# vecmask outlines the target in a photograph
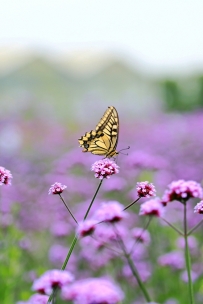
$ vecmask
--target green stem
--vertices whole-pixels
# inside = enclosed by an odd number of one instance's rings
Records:
[[[136,279],[140,288],[142,291],[146,300],[148,303],[151,302],[151,299],[140,277],[135,265],[134,264],[131,258],[129,253],[127,251],[125,247],[124,243],[122,239],[117,231],[116,227],[114,225],[115,231],[116,229],[116,234],[118,238],[118,242],[123,252],[125,257],[126,257],[128,264],[132,272],[132,273]]]
[[[187,210],[186,201],[184,204],[184,230],[185,248],[185,260],[187,269],[188,277],[188,284],[189,290],[190,304],[194,304],[194,297],[193,286],[191,276],[191,267],[190,254],[188,244],[187,226]]]
[[[78,224],[77,220],[76,219],[68,206],[61,195],[62,194],[59,194],[60,198],[64,204],[70,214],[74,221]]]
[[[181,235],[184,236],[184,233],[173,225],[165,219],[161,217],[161,219],[165,222],[172,228]]]
[[[65,270],[66,267],[71,255],[76,244],[78,239],[78,238],[76,234],[72,242],[71,246],[64,262],[61,268],[61,270]]]
[[[78,239],[77,235],[76,234],[73,240],[70,248],[65,260],[61,268],[61,270],[65,270],[66,267],[71,255],[76,244]],[[94,201],[101,186],[103,180],[101,180],[94,195],[92,200],[87,210],[83,219],[84,220],[86,219],[92,206]],[[54,302],[55,289],[53,289],[53,291],[48,300],[48,303],[51,303],[52,299],[53,299]]]
[[[139,196],[137,199],[128,205],[123,209],[123,211],[127,210],[129,208],[137,202],[139,202],[137,201],[141,198]]]
[[[144,232],[148,227],[152,219],[152,217],[149,217],[149,219],[147,223],[143,229],[140,235],[136,240],[133,245],[129,253],[129,255],[132,253],[135,246],[141,239],[142,235]]]
[[[94,201],[100,188],[103,181],[103,178],[100,182],[96,191],[88,208],[84,217],[84,221],[86,219],[88,215]]]
[[[194,230],[196,230],[203,222],[203,220],[202,220],[195,226],[193,226],[195,227],[191,229],[187,234],[188,237]]]

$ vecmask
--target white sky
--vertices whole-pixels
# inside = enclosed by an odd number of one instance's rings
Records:
[[[170,72],[192,70],[203,70],[203,0],[197,0],[77,0],[0,0],[0,47],[26,47],[47,53],[84,50],[109,51],[131,60],[146,69],[156,72]]]

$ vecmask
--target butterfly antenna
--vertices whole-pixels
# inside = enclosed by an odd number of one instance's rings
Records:
[[[128,153],[122,153],[120,152],[126,150],[130,149],[130,146],[126,147],[128,148],[121,149],[121,150],[117,152],[124,155],[128,155]]]

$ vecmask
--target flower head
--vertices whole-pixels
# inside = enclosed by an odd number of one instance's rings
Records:
[[[116,201],[110,201],[102,204],[100,208],[95,212],[94,218],[98,221],[113,222],[117,222],[124,218],[126,215],[126,214],[123,210],[123,205]]]
[[[49,192],[49,194],[61,194],[66,187],[67,189],[67,186],[61,184],[61,183],[56,182],[50,187]]]
[[[11,174],[9,170],[5,169],[4,167],[0,167],[0,185],[4,185],[3,184],[7,185],[11,185],[12,174]]]
[[[154,198],[156,199],[152,199],[144,203],[140,206],[140,210],[139,214],[142,215],[150,215],[160,217],[163,215],[164,209],[164,208],[159,198]]]
[[[83,304],[99,304],[103,303],[108,304],[115,304],[120,303],[123,299],[123,293],[118,286],[117,286],[112,282],[106,279],[102,278],[90,278],[88,279],[84,279],[72,284],[71,286],[63,287],[62,292],[62,298],[65,300],[70,300],[74,302],[72,303]]]
[[[117,164],[113,161],[109,159],[106,158],[95,162],[92,166],[91,170],[95,172],[95,177],[101,179],[108,178],[106,179],[110,178],[111,175],[119,173],[119,168]]]
[[[150,243],[150,235],[148,231],[143,229],[144,228],[135,227],[137,228],[133,228],[132,233],[132,237],[137,241],[141,243],[148,244]]]
[[[173,251],[168,253],[167,253],[163,255],[159,256],[158,261],[158,263],[162,266],[168,266],[172,268],[173,269],[183,269],[185,265],[184,256],[182,252],[178,251]]]
[[[197,204],[194,208],[194,213],[196,213],[203,214],[203,200],[202,200],[198,203]]]
[[[137,188],[137,193],[139,197],[145,197],[150,198],[148,197],[156,196],[156,191],[155,186],[151,183],[147,182],[149,181],[146,181],[142,182],[138,182],[137,185],[136,190]]]
[[[194,181],[193,181],[177,180],[179,181],[174,181],[170,184],[168,186],[169,189],[165,191],[165,192],[162,199],[163,203],[166,204],[174,200],[183,201],[187,202],[186,201],[191,198],[202,198],[203,196],[203,190],[200,184]]]
[[[35,294],[31,296],[28,301],[22,302],[21,301],[16,303],[19,304],[47,304],[47,302],[49,298],[47,295],[45,295]]]
[[[67,271],[57,270],[52,270],[45,272],[41,277],[34,281],[32,288],[33,290],[43,294],[49,294],[52,292],[52,288],[56,287],[56,286],[60,288],[64,285],[65,285],[73,281],[73,277],[71,273]]]
[[[92,234],[94,231],[96,227],[96,221],[94,220],[85,220],[87,221],[83,221],[79,223],[78,222],[77,233],[80,237],[84,237]]]

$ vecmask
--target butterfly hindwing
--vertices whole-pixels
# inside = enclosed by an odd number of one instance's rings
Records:
[[[118,143],[119,125],[119,120],[117,110],[112,106],[106,110],[103,116],[100,120],[95,129],[85,133],[85,135],[80,138],[79,141],[80,146],[84,148],[83,152],[90,152],[93,154],[100,155],[104,155],[107,157],[111,157],[119,153],[116,151],[117,141]]]

